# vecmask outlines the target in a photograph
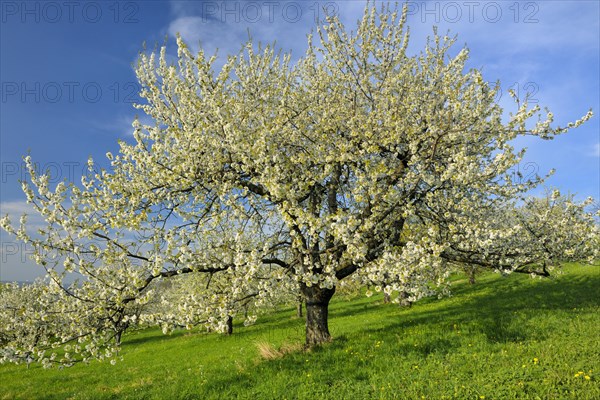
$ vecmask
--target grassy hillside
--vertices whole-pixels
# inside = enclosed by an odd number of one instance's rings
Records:
[[[469,286],[464,279],[456,280],[451,298],[424,300],[407,309],[382,304],[380,297],[360,298],[347,302],[334,297],[330,313],[330,328],[335,342],[310,352],[294,351],[294,346],[303,342],[303,321],[293,317],[294,310],[289,308],[262,319],[253,327],[237,327],[232,337],[181,332],[165,337],[157,329],[133,333],[126,337],[123,352],[125,359],[114,366],[99,362],[65,369],[44,370],[37,366],[0,366],[0,399],[24,398],[81,399],[228,399],[237,398],[260,399],[393,399],[516,399],[600,399],[600,267],[581,267],[572,265],[565,268],[565,274],[553,279],[532,279],[524,275],[503,277],[491,273],[481,276],[477,285]],[[259,346],[268,354],[270,345],[274,359],[260,357]],[[277,350],[288,354],[278,358]]]

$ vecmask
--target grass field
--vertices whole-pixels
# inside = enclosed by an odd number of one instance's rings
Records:
[[[45,370],[38,366],[0,365],[0,399],[112,399],[314,399],[319,398],[342,399],[600,399],[600,267],[568,265],[563,275],[550,279],[533,279],[523,275],[503,277],[495,274],[483,274],[472,287],[459,277],[453,285],[453,296],[445,299],[424,299],[408,309],[382,304],[381,297],[361,297],[347,302],[335,297],[330,310],[330,329],[335,342],[309,352],[292,349],[303,342],[303,321],[294,317],[294,309],[290,308],[259,319],[255,327],[236,326],[234,335],[229,337],[213,334],[191,334],[185,330],[166,337],[156,329],[127,334],[123,348],[124,361],[113,365],[97,362],[65,369]],[[259,346],[290,352],[279,358],[265,359],[259,355]]]

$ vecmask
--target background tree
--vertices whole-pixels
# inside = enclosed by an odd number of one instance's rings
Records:
[[[46,305],[45,299],[49,298],[55,300],[55,296],[49,295],[45,283],[37,281],[33,284],[22,286],[16,283],[0,284],[0,361],[27,362],[33,360],[33,352],[40,343],[48,340],[54,327],[58,315],[54,313]]]
[[[61,286],[52,281],[44,281],[38,280],[31,284],[0,284],[0,362],[13,362],[18,363],[40,361],[47,367],[56,364],[71,365],[79,361],[87,361],[90,357],[99,359],[112,358],[117,355],[122,335],[127,329],[137,324],[142,310],[133,301],[123,306],[116,305],[113,299],[98,298],[97,303],[92,302],[91,286],[77,284]],[[61,346],[62,352],[55,352]]]
[[[288,276],[280,276],[278,291],[261,291],[256,283],[261,279],[275,279],[271,268],[281,268],[266,265],[261,267],[262,277],[255,279],[248,280],[244,290],[235,294],[230,289],[230,277],[210,274],[186,274],[172,278],[164,282],[154,292],[152,303],[141,316],[143,322],[150,325],[158,325],[162,327],[164,333],[182,327],[189,329],[199,326],[204,327],[208,330],[229,334],[233,334],[233,321],[234,317],[242,318],[246,326],[254,323],[262,310],[267,310],[279,305],[288,304],[296,299],[296,283]]]
[[[295,279],[306,304],[306,346],[329,342],[328,307],[339,281],[355,275],[364,282],[383,283],[388,275],[395,279],[384,286],[387,293],[409,290],[411,302],[445,282],[451,262],[472,263],[509,272],[535,260],[560,261],[543,246],[520,247],[518,236],[526,230],[505,224],[502,208],[544,180],[541,176],[525,182],[513,182],[509,170],[521,160],[524,151],[515,152],[509,142],[521,135],[531,135],[548,139],[590,119],[591,113],[564,128],[552,127],[553,115],[521,101],[505,123],[502,109],[495,103],[496,89],[489,86],[478,70],[465,71],[468,49],[452,52],[453,39],[434,33],[421,53],[409,56],[406,14],[368,4],[354,34],[346,30],[335,16],[318,28],[316,39],[309,35],[307,53],[292,66],[290,55],[278,53],[270,46],[256,48],[250,41],[216,73],[214,58],[201,51],[194,55],[179,37],[176,64],[169,64],[165,46],[158,53],[141,54],[136,70],[144,103],[136,106],[155,121],[151,126],[134,120],[134,143],[121,142],[119,155],[107,154],[112,168],[82,180],[82,187],[60,183],[54,191],[48,188],[48,175],[37,176],[28,157],[30,182],[23,185],[28,199],[46,219],[48,227],[32,237],[22,225],[14,229],[6,217],[2,227],[38,248],[36,257],[55,282],[64,282],[69,272],[85,277],[77,295],[101,308],[109,305],[144,304],[151,282],[185,273],[209,274],[226,283],[232,299],[244,293],[251,281],[260,299],[280,290],[284,275]],[[557,229],[539,234],[551,234],[568,249],[587,239]],[[46,248],[71,258],[63,271],[43,258]],[[93,260],[81,257],[80,241],[93,241]],[[97,311],[87,308],[78,319],[84,321]],[[102,336],[102,330],[90,329],[90,337]],[[84,356],[97,354],[92,344]],[[263,274],[266,265],[273,266],[268,277]]]

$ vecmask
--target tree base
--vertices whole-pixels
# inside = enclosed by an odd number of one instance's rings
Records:
[[[309,348],[318,345],[330,342],[332,339],[328,327],[328,308],[329,302],[335,292],[335,288],[329,289],[325,289],[313,286],[309,287],[303,285],[302,292],[305,299],[306,313],[306,337],[305,348]]]

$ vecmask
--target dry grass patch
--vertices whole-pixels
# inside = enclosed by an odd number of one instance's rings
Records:
[[[303,346],[300,344],[283,343],[279,348],[275,348],[274,346],[269,343],[264,341],[256,342],[256,344],[259,354],[262,359],[271,360],[281,358],[287,354],[297,352],[302,350]]]

